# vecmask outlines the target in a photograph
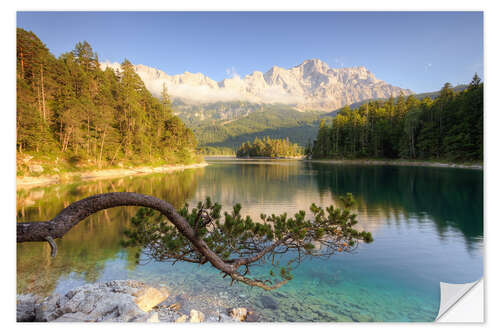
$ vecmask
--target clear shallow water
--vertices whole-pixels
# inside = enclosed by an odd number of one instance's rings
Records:
[[[282,288],[271,292],[236,284],[230,287],[228,279],[223,280],[219,272],[206,265],[154,263],[139,265],[134,264],[134,251],[119,246],[123,231],[136,208],[115,208],[92,216],[69,232],[62,240],[57,240],[59,252],[56,258],[51,258],[48,244],[18,244],[17,275],[17,292],[45,295],[56,292],[61,294],[83,283],[116,279],[136,279],[169,287],[172,292],[171,299],[181,303],[185,311],[196,308],[210,314],[234,306],[246,306],[254,309],[262,321],[433,321],[439,310],[439,282],[464,283],[480,279],[483,271],[483,171],[422,167],[332,165],[295,161],[251,161],[213,160],[205,169],[194,169],[176,173],[63,185],[18,191],[18,221],[34,221],[52,218],[67,204],[92,194],[114,191],[134,191],[161,197],[179,207],[185,202],[193,204],[207,196],[222,203],[226,211],[236,202],[243,204],[243,214],[256,218],[262,213],[293,213],[301,209],[307,210],[312,202],[324,206],[337,203],[340,195],[352,192],[356,198],[359,227],[371,231],[375,239],[373,243],[361,245],[354,253],[336,255],[326,260],[312,260],[304,262],[293,272],[295,278]],[[268,273],[268,267],[260,267],[263,273]]]

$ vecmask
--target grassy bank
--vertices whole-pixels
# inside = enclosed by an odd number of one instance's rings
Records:
[[[191,151],[187,150],[170,154],[160,157],[162,158],[145,156],[140,158],[136,157],[111,161],[104,161],[101,163],[94,158],[75,155],[76,154],[46,153],[48,152],[40,153],[33,152],[25,153],[17,153],[16,160],[16,175],[21,177],[25,176],[34,177],[54,175],[58,175],[66,173],[73,173],[93,171],[108,169],[124,169],[140,167],[156,167],[168,165],[187,165],[203,162],[203,156],[196,155]]]
[[[17,187],[20,188],[38,186],[52,184],[62,182],[71,182],[85,180],[111,178],[153,173],[168,172],[189,168],[202,167],[206,165],[202,156],[190,154],[181,155],[177,154],[160,159],[146,160],[148,159],[139,159],[123,161],[119,161],[113,164],[109,163],[100,166],[94,161],[89,159],[87,160],[48,154],[26,154],[18,153],[17,158]]]
[[[204,167],[209,164],[204,162],[186,165],[167,165],[154,167],[148,166],[144,166],[124,169],[122,168],[107,169],[79,172],[71,172],[54,175],[43,175],[35,177],[27,176],[16,177],[17,188],[29,188],[38,186],[54,184],[64,182],[72,182],[85,180],[104,179],[116,178],[130,176],[135,176],[156,173],[172,172],[186,169]]]

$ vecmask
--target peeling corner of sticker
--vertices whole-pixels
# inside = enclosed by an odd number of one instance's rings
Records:
[[[440,282],[440,306],[438,314],[435,320],[436,322],[443,321],[442,316],[444,315],[458,303],[470,290],[480,282],[482,282],[482,279],[469,283],[459,284],[455,284]]]

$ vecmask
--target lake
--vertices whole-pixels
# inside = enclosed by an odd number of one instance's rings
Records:
[[[118,279],[134,279],[168,287],[171,291],[170,300],[181,303],[183,312],[195,308],[209,315],[233,306],[244,306],[254,309],[260,321],[433,321],[438,314],[440,298],[439,282],[464,283],[480,279],[483,275],[483,170],[475,170],[429,167],[336,165],[301,161],[212,159],[207,167],[168,174],[158,174],[43,187],[17,191],[17,218],[19,222],[51,219],[63,208],[72,202],[94,194],[115,191],[131,191],[152,195],[168,201],[180,209],[186,201],[192,205],[208,196],[222,204],[228,212],[235,203],[243,204],[242,214],[258,219],[261,213],[294,213],[300,210],[308,210],[312,202],[322,206],[339,205],[339,197],[350,191],[355,197],[359,228],[370,231],[374,238],[373,243],[360,245],[353,253],[340,253],[329,258],[304,261],[293,273],[294,277],[286,286],[270,292],[240,284],[230,285],[230,281],[208,265],[157,263],[135,264],[135,250],[119,246],[124,231],[137,208],[130,207],[109,209],[86,219],[58,241],[58,257],[50,258],[50,247],[45,243],[25,243],[17,245],[17,293],[34,293],[39,295],[60,294],[85,283]],[[269,267],[261,266],[252,273],[268,272]]]

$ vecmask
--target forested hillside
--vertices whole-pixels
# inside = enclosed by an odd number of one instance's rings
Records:
[[[204,154],[234,154],[237,148],[247,141],[253,142],[254,138],[263,138],[267,136],[277,139],[287,138],[303,147],[307,146],[317,135],[322,120],[327,124],[331,124],[332,119],[347,107],[329,113],[308,111],[304,112],[297,111],[289,106],[266,104],[259,105],[246,102],[216,103],[193,106],[184,105],[180,106],[174,104],[174,110],[181,118],[194,132],[200,146],[200,151]],[[349,109],[359,109],[367,104],[383,106],[405,98],[399,96],[398,98],[380,99],[355,103],[348,106]],[[426,98],[433,100],[439,98],[441,91],[413,95],[412,99],[422,100]],[[466,89],[468,85],[459,85],[455,87],[448,87],[456,95]],[[238,110],[237,114],[228,114],[229,110]],[[229,119],[217,119],[219,115],[223,115]],[[206,120],[199,121],[200,115]]]
[[[466,90],[456,93],[449,83],[445,84],[436,98],[432,99],[428,97],[419,99],[414,96],[400,97],[396,100],[392,98],[386,101],[374,101],[366,103],[356,109],[343,108],[329,125],[325,120],[321,122],[317,137],[309,152],[315,158],[395,158],[463,161],[483,161],[483,85],[476,74]]]
[[[248,116],[225,123],[214,123],[206,122],[192,128],[200,145],[205,153],[220,153],[231,149],[234,152],[244,143],[248,141],[252,142],[257,138],[269,137],[275,139],[281,139],[288,138],[292,141],[304,147],[308,142],[312,142],[318,130],[320,118],[323,117],[324,113],[318,112],[301,112],[285,106],[273,105],[264,105],[263,111],[251,112]],[[330,120],[331,116],[326,119]]]
[[[146,88],[128,60],[123,60],[120,73],[107,69],[103,71],[99,68],[98,56],[87,42],[79,42],[72,51],[63,54],[56,58],[34,33],[17,28],[17,150],[20,155],[29,155],[66,162],[70,165],[101,168],[123,162],[142,163],[188,163],[193,160],[196,141],[193,134],[172,111],[169,98],[165,90],[160,99],[154,98]],[[22,172],[26,166],[18,163],[18,171]]]
[[[414,97],[421,100],[427,97],[431,99],[434,99],[439,97],[440,95],[440,91],[434,91],[430,92],[426,92],[417,94],[414,94]],[[377,99],[373,99],[365,100],[348,105],[350,109],[357,109],[361,107],[363,105],[371,101],[375,101],[384,102],[390,99],[391,98],[379,98]],[[468,85],[462,84],[450,88],[456,93],[458,93],[464,90],[468,87]],[[345,106],[344,107],[327,114],[327,115],[332,116],[334,116],[344,108]]]

